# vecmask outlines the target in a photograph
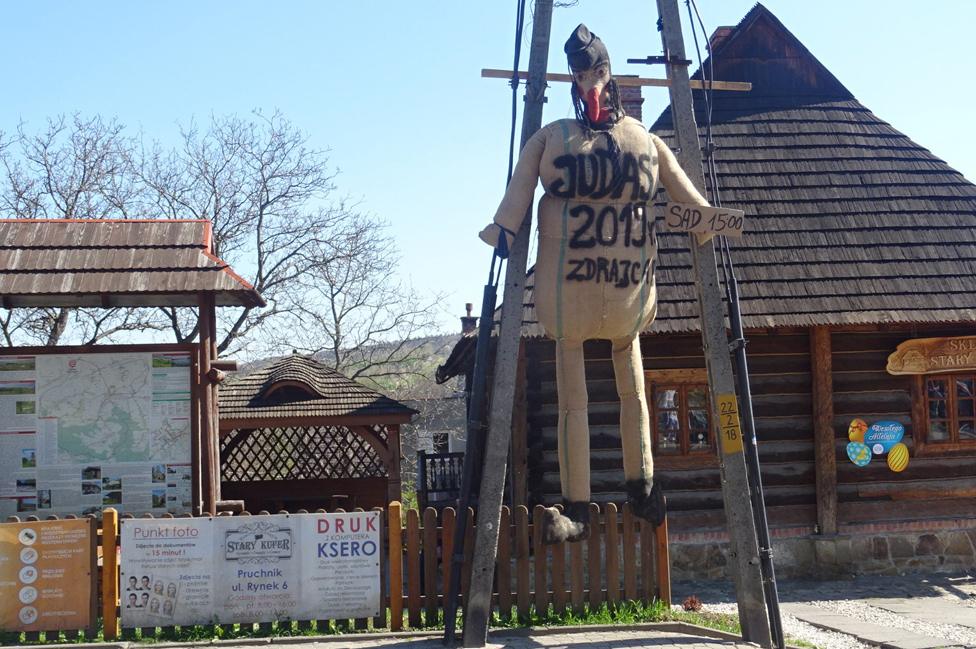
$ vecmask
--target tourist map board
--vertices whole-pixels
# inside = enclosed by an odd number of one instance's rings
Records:
[[[126,513],[183,513],[192,510],[191,487],[191,375],[192,355],[187,351],[105,352],[0,355],[0,516],[96,513],[109,506]]]

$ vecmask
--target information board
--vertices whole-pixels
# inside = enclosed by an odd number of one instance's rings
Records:
[[[343,619],[372,617],[380,614],[380,517],[378,512],[339,513],[172,519],[126,519],[121,521],[121,620],[124,627],[267,622],[278,620]]]
[[[88,628],[92,625],[93,579],[95,568],[95,521],[91,519],[0,523],[0,592],[6,593],[0,600],[0,629],[11,631],[67,630]]]
[[[192,509],[191,445],[192,433],[192,354],[188,351],[149,351],[145,352],[103,352],[0,355],[0,516],[97,513],[110,506],[123,513],[186,513]]]

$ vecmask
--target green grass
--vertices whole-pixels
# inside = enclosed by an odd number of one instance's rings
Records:
[[[514,608],[503,618],[497,611],[492,614],[491,627],[496,629],[509,628],[610,625],[627,625],[651,622],[679,621],[736,634],[742,633],[737,617],[730,614],[707,612],[674,611],[656,599],[653,603],[627,602],[612,607],[605,603],[593,610],[587,605],[578,613],[568,609],[558,613],[551,606],[541,615],[533,607],[527,617],[520,618]],[[151,637],[143,637],[140,631],[128,630],[118,640],[140,642],[148,644],[159,642],[182,642],[270,637],[326,635],[352,633],[389,632],[389,618],[387,626],[376,629],[354,629],[351,623],[339,624],[332,622],[320,628],[313,622],[302,627],[296,622],[276,622],[266,625],[248,624],[184,627],[178,629],[160,630]],[[444,629],[443,616],[439,614],[435,620],[427,620],[422,611],[420,626],[416,629],[408,626],[405,614],[404,630],[420,630],[436,631]],[[27,642],[23,634],[0,631],[0,645],[42,643],[40,640]],[[815,649],[815,645],[805,641],[787,637],[788,644]],[[60,643],[90,642],[75,636]],[[104,639],[100,628],[94,642]],[[47,643],[60,641],[53,638],[42,641]],[[457,627],[461,629],[461,618],[459,613]]]

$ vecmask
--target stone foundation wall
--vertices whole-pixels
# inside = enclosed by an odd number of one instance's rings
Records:
[[[976,528],[920,531],[886,531],[872,525],[873,530],[851,531],[831,537],[812,535],[773,538],[774,562],[777,578],[829,578],[870,574],[893,575],[915,572],[952,572],[976,568]],[[705,540],[701,542],[688,539],[670,543],[671,572],[673,580],[718,579],[728,578],[728,542],[723,540]]]

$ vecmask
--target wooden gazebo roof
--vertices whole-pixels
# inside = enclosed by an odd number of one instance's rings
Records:
[[[216,305],[257,307],[266,305],[264,300],[250,284],[234,272],[228,264],[213,254],[211,223],[204,220],[71,219],[0,219],[0,300],[5,308],[46,306],[75,307],[197,306],[202,293],[213,294]]]
[[[744,238],[732,241],[745,325],[749,328],[850,324],[976,322],[976,186],[936,156],[875,115],[861,103],[763,5],[757,5],[714,49],[714,79],[752,82],[750,92],[714,92],[712,128],[723,205],[747,212]],[[657,275],[659,310],[650,332],[665,333],[698,330],[698,320],[687,235],[659,232]],[[533,308],[533,277],[530,273],[526,287],[523,336],[542,336]],[[670,108],[655,121],[652,130],[667,141],[672,139]],[[703,92],[694,91],[696,114],[704,145],[706,112]]]
[[[376,391],[370,389],[346,377],[318,361],[298,354],[292,354],[256,371],[239,376],[233,375],[221,384],[219,390],[220,426],[222,430],[273,425],[330,424],[339,425],[396,424],[408,422],[417,411]]]

